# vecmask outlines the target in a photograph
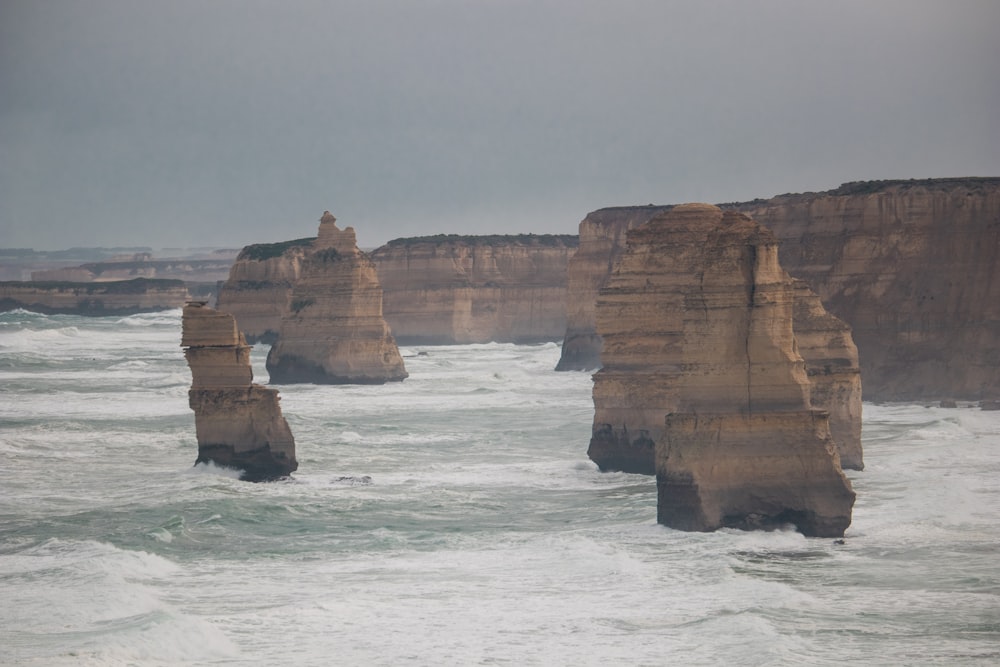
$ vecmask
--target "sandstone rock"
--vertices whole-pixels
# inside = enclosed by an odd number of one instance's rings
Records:
[[[840,469],[833,465],[836,453],[830,440],[825,414],[818,411],[801,410],[793,412],[709,414],[686,413],[668,415],[665,421],[664,441],[658,445],[657,476],[658,498],[657,519],[660,524],[687,531],[710,531],[718,528],[763,529],[777,528],[790,523],[807,536],[840,537],[850,524],[855,494]]]
[[[255,244],[243,248],[230,269],[228,278],[219,291],[218,308],[234,315],[240,330],[250,343],[259,342],[273,343],[277,338],[282,318],[290,313],[293,288],[301,273],[302,260],[311,248],[316,237],[312,237],[277,243]]]
[[[793,328],[798,350],[805,362],[810,384],[811,406],[829,413],[831,434],[838,451],[842,468],[860,470],[864,469],[861,437],[862,425],[862,383],[858,352],[853,340],[851,329],[846,323],[826,311],[817,295],[810,290],[803,280],[795,280],[792,285],[795,297],[793,316]]]
[[[262,481],[284,477],[297,469],[293,436],[281,412],[277,390],[253,384],[248,344],[240,333],[232,316],[206,307],[202,302],[192,302],[185,306],[183,316],[182,343],[187,361],[192,373],[192,385],[189,391],[189,404],[194,412],[199,451],[196,463],[212,461],[217,464],[243,470],[243,480]]]
[[[384,296],[383,314],[400,344],[458,344],[494,342],[529,343],[561,339],[565,330],[566,267],[570,254],[576,246],[576,237],[547,235],[473,236],[442,235],[394,240],[372,252]]]
[[[1000,392],[1000,272],[994,271],[1000,251],[1000,177],[850,183],[828,192],[787,195],[721,206],[742,211],[772,230],[781,242],[780,263],[791,275],[803,279],[820,297],[826,309],[850,325],[858,349],[866,399],[877,401],[993,398]],[[595,286],[606,280],[624,231],[639,225],[670,206],[609,208],[589,214],[581,226],[580,249],[569,265],[569,316],[560,369],[596,368],[601,343],[586,305],[597,300]],[[599,236],[588,228],[591,220],[600,222]],[[590,360],[585,364],[568,363],[570,356]]]
[[[139,278],[133,280],[92,283],[33,281],[29,282],[15,281],[0,282],[0,312],[19,308],[47,314],[69,314],[89,316],[125,315],[181,308],[190,297],[187,287],[181,280],[154,280]]]
[[[602,368],[594,377],[595,427],[589,454],[596,462],[615,457],[625,470],[633,463],[647,473],[651,457],[657,471],[661,522],[685,529],[708,530],[727,525],[754,525],[795,519],[806,534],[841,534],[848,524],[854,496],[830,436],[828,412],[812,409],[806,363],[799,354],[792,322],[800,287],[779,267],[777,242],[771,233],[745,216],[701,203],[677,207],[628,233],[627,247],[596,303],[597,333],[603,338]]]
[[[700,270],[692,267],[696,258],[690,245],[678,243],[679,233],[661,241],[658,233],[641,225],[629,232],[629,256],[621,260],[598,300],[617,305],[605,307],[595,331],[604,336],[604,368],[595,378],[594,394],[595,408],[594,430],[588,454],[603,469],[655,475],[654,446],[661,433],[663,415],[679,408],[682,393],[689,396],[696,389],[697,374],[687,376],[672,366],[662,367],[664,355],[675,350],[680,332],[662,329],[663,318],[690,305],[677,289],[701,277]],[[831,430],[844,467],[862,470],[861,421],[861,385],[857,352],[848,326],[825,311],[819,300],[802,281],[788,280],[792,304],[792,331],[782,335],[794,337],[797,352],[804,358],[812,407],[830,412]],[[699,363],[708,364],[716,356],[716,347],[732,344],[717,337],[728,334],[728,322],[702,334]],[[722,220],[722,212],[706,205],[705,214]],[[728,382],[723,378],[706,375],[703,381]],[[715,393],[731,391],[735,386],[711,389]],[[617,297],[622,290],[628,293],[625,302]],[[766,230],[752,234],[768,237]],[[695,348],[688,342],[687,355]],[[666,208],[657,220],[670,213]],[[696,362],[685,360],[685,368]],[[733,274],[731,280],[743,279]]]
[[[1000,391],[1000,270],[1000,177],[850,183],[830,192],[789,195],[734,206],[773,230],[782,243],[781,262],[792,275],[804,279],[822,300],[826,308],[851,326],[860,356],[866,399],[878,401],[906,401],[952,399],[971,401],[995,397]]]
[[[321,220],[318,237],[312,247],[301,260],[301,273],[293,288],[290,312],[282,318],[278,338],[268,354],[267,367],[273,383],[379,384],[403,380],[407,375],[399,350],[382,313],[382,292],[374,262],[357,248],[355,233],[352,227],[339,230],[331,213],[326,212]]]
[[[567,267],[567,291],[566,312],[567,324],[560,358],[556,370],[562,371],[598,369],[601,365],[601,341],[595,329],[595,312],[598,293],[607,283],[613,267],[625,248],[625,236],[629,230],[646,222],[652,217],[669,209],[669,206],[650,206],[608,208],[589,213],[580,224],[578,249],[569,260]]]

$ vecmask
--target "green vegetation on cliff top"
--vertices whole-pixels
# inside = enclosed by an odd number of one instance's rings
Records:
[[[502,235],[478,235],[439,234],[427,236],[398,238],[387,242],[386,247],[411,246],[421,244],[432,244],[436,245],[453,244],[460,244],[478,246],[496,246],[513,244],[520,245],[535,245],[557,247],[562,246],[577,247],[579,240],[577,235],[567,234],[524,234]]]
[[[244,247],[238,255],[237,260],[252,260],[261,261],[281,256],[285,251],[297,247],[310,246],[317,237],[307,237],[282,242],[254,244]]]

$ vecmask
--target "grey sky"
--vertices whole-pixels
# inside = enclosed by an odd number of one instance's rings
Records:
[[[231,246],[313,235],[324,208],[357,229],[361,245],[375,246],[395,237],[439,233],[573,233],[587,211],[610,205],[739,200],[788,192],[829,189],[849,180],[1000,174],[1000,3],[995,0],[690,1],[644,0],[375,0],[308,2],[87,0],[75,1],[0,0],[0,245],[52,249],[78,245]]]

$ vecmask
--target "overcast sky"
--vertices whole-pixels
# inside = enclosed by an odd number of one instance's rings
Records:
[[[611,205],[743,200],[789,192],[830,189],[851,180],[1000,175],[1000,4],[997,0],[673,1],[663,0],[392,0],[255,2],[246,0],[76,1],[0,0],[0,247],[57,248],[116,245],[233,247],[314,235],[324,208],[357,230],[361,246],[375,246],[395,237],[443,233],[574,233],[586,212]]]

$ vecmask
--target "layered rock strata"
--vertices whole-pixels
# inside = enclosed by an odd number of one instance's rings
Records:
[[[603,339],[602,368],[594,377],[595,425],[590,454],[596,460],[610,453],[647,467],[652,453],[658,482],[658,515],[661,523],[688,530],[711,530],[723,526],[756,527],[793,520],[806,535],[840,535],[849,524],[854,495],[844,474],[830,433],[828,412],[812,408],[806,364],[798,351],[793,325],[797,285],[778,264],[778,245],[772,234],[743,215],[702,204],[681,205],[628,234],[627,247],[596,303],[597,332]]]
[[[190,297],[187,287],[181,280],[154,280],[140,278],[132,280],[97,283],[87,283],[36,281],[27,282],[15,281],[0,282],[0,312],[19,308],[47,314],[70,314],[90,316],[125,315],[181,308]]]
[[[629,230],[643,224],[656,215],[668,210],[669,206],[649,206],[605,208],[588,214],[579,225],[579,238],[577,251],[570,258],[567,265],[566,327],[561,354],[556,370],[562,371],[598,369],[601,365],[601,340],[596,331],[596,304],[599,291],[607,285],[613,267],[625,249],[625,239]]]
[[[879,181],[847,184],[829,192],[788,195],[721,206],[742,211],[772,230],[781,243],[781,264],[793,276],[804,279],[830,312],[852,327],[868,400],[993,400],[1000,396],[1000,272],[995,271],[1000,251],[1000,178],[962,178],[907,181]],[[606,281],[625,232],[670,208],[669,206],[606,208],[588,215],[580,227],[580,249],[569,265],[568,325],[559,370],[598,368],[601,346],[588,307],[596,301],[597,288]]]
[[[301,260],[300,276],[293,286],[289,311],[282,319],[278,336],[267,357],[267,368],[273,383],[376,384],[403,380],[407,375],[401,355],[382,313],[382,292],[374,262],[357,248],[354,228],[338,229],[335,217],[327,211],[321,219],[318,237]]]
[[[792,275],[804,279],[822,300],[827,309],[850,325],[859,350],[867,400],[883,401],[997,399],[1000,395],[1000,246],[1000,177],[848,183],[830,192],[780,196],[733,206],[772,229],[782,243],[781,262]]]
[[[258,342],[273,343],[277,338],[282,318],[290,313],[294,285],[301,275],[302,260],[310,250],[316,237],[311,237],[284,242],[252,245],[243,248],[230,268],[228,278],[219,290],[218,307],[235,316],[240,330],[251,343]]]
[[[562,339],[566,326],[566,265],[577,244],[575,236],[559,235],[460,236],[443,235],[394,240],[372,252],[384,294],[384,316],[399,344],[458,344],[494,342],[529,343]]]
[[[284,477],[297,469],[294,440],[288,425],[282,415],[277,390],[253,383],[250,350],[231,315],[208,308],[201,302],[191,302],[183,309],[182,344],[192,375],[189,404],[194,412],[199,451],[196,463],[209,462],[243,470],[242,478],[251,481],[265,481]]]

